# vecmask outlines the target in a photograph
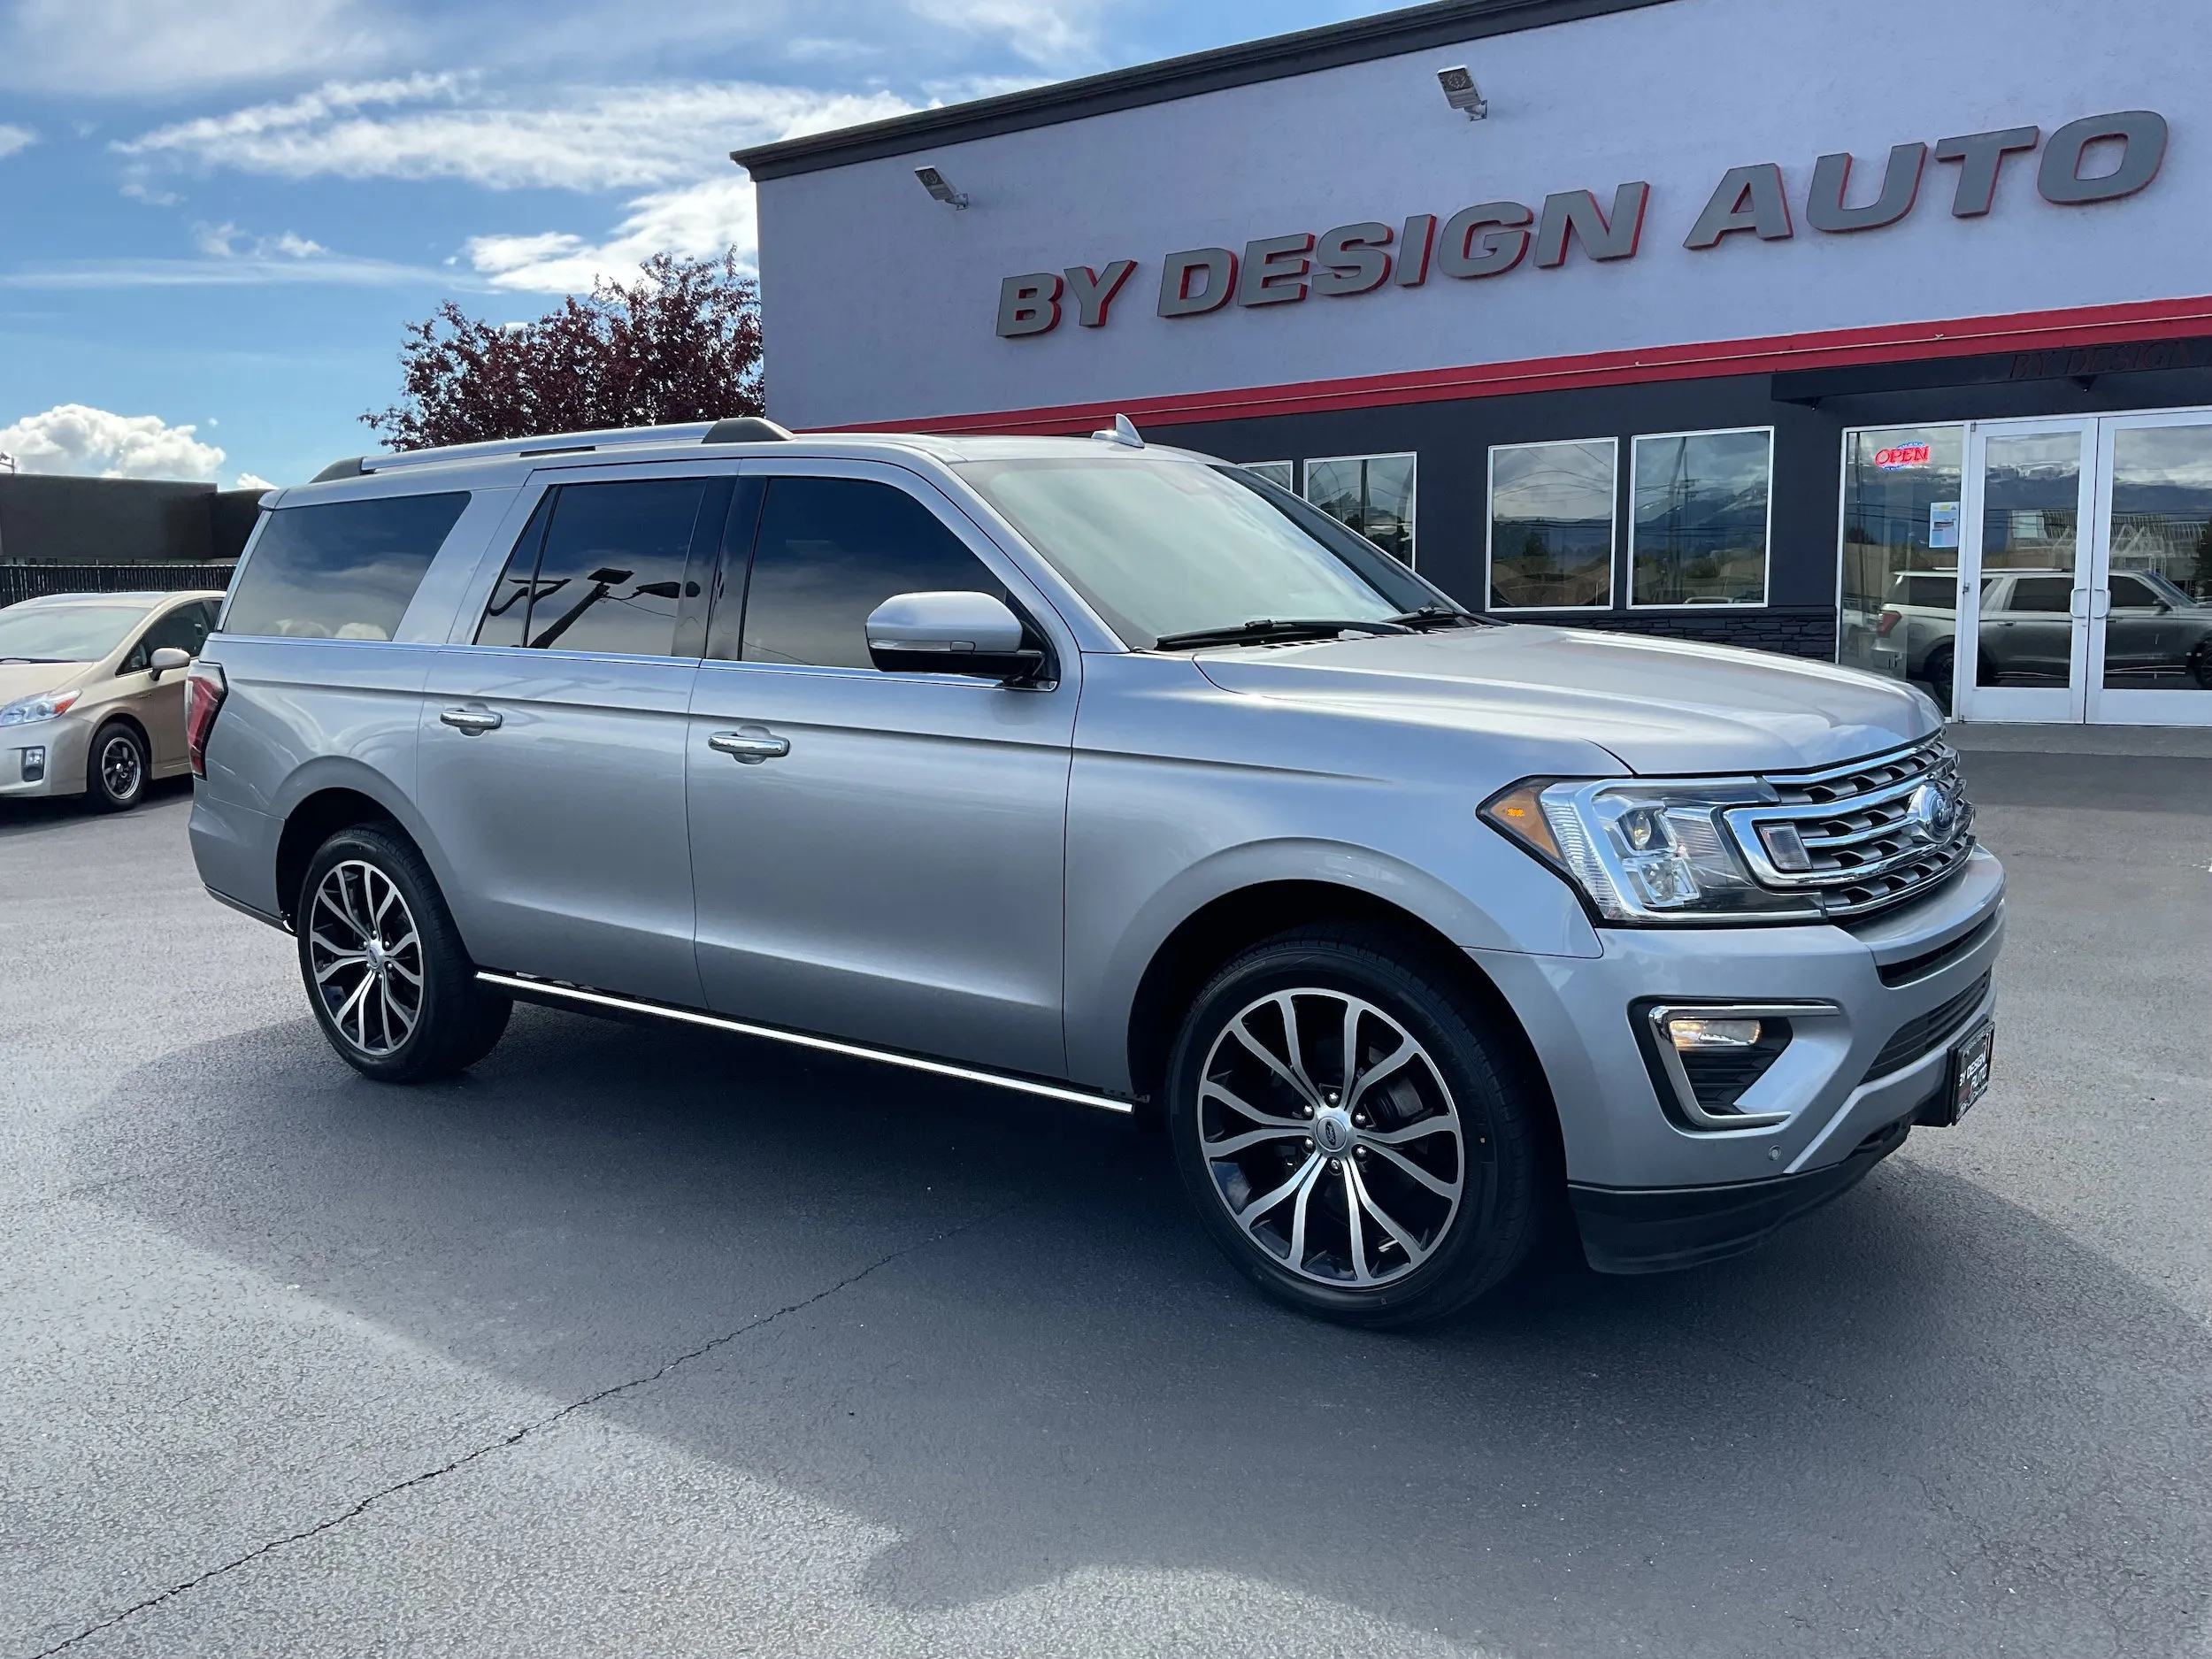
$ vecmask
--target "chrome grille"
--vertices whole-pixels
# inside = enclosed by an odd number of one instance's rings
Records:
[[[1762,885],[1812,897],[1831,918],[1858,916],[1903,902],[1955,873],[1973,853],[1973,809],[1962,794],[1956,751],[1937,737],[1905,749],[1816,772],[1771,775],[1763,780],[1776,794],[1777,801],[1728,810],[1724,815],[1747,862]]]

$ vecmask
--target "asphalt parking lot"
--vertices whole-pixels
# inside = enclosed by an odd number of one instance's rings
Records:
[[[173,789],[123,819],[3,808],[0,816],[0,1654],[933,1655],[2203,1655],[2212,1540],[2212,758],[1974,753],[1983,833],[2014,880],[1995,1087],[1961,1131],[1920,1133],[1861,1188],[1752,1257],[1677,1278],[1617,1281],[1558,1268],[1437,1334],[1370,1336],[1308,1322],[1256,1300],[1187,1221],[1163,1154],[1118,1121],[730,1041],[523,1009],[502,1049],[464,1080],[411,1092],[362,1082],[325,1048],[294,982],[288,941],[203,897],[182,838],[188,798]]]

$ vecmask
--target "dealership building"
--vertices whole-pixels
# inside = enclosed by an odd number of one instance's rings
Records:
[[[1773,0],[1448,0],[1444,3],[739,152],[757,186],[771,412],[795,427],[1086,434],[1125,412],[1149,438],[1238,461],[1347,519],[1469,606],[1505,617],[1720,641],[1826,658],[1916,680],[1971,719],[2212,724],[2212,127],[2199,120],[2212,63],[2201,0],[1977,0],[1899,10]]]

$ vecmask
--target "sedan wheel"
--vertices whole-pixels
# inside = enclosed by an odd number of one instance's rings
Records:
[[[148,773],[148,760],[143,741],[134,729],[119,721],[103,726],[96,734],[88,756],[86,801],[96,811],[124,811],[134,807],[143,796]]]

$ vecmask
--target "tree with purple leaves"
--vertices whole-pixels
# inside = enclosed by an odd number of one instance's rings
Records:
[[[559,308],[530,323],[501,325],[470,317],[455,302],[445,301],[429,319],[409,326],[402,353],[403,395],[400,403],[360,418],[397,450],[565,432],[693,421],[762,413],[762,341],[757,284],[740,272],[733,251],[715,261],[655,255],[629,286],[602,279],[588,296],[570,296]]]

